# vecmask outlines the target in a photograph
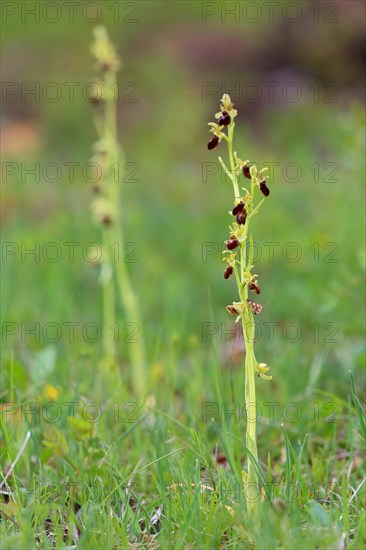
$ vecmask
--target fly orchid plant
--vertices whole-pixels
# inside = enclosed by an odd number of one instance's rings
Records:
[[[248,160],[242,161],[233,149],[233,142],[236,116],[237,112],[228,94],[224,94],[221,100],[220,111],[214,115],[217,122],[209,122],[213,136],[208,145],[209,150],[215,149],[224,140],[228,146],[229,168],[219,156],[219,161],[223,169],[233,184],[234,198],[233,208],[228,213],[234,219],[229,227],[229,237],[226,241],[224,278],[228,279],[234,275],[238,291],[239,299],[226,307],[229,313],[236,316],[236,322],[241,321],[242,325],[246,353],[245,358],[245,401],[247,413],[246,439],[247,459],[247,471],[242,471],[243,480],[248,512],[252,518],[258,516],[258,498],[259,490],[258,467],[258,455],[256,437],[256,412],[252,418],[249,414],[250,409],[256,411],[256,391],[255,380],[257,376],[269,381],[271,376],[267,374],[269,368],[266,363],[258,362],[254,350],[254,341],[255,329],[254,316],[260,314],[263,306],[252,300],[249,293],[259,295],[261,291],[257,275],[253,273],[253,238],[251,230],[251,222],[262,206],[266,198],[270,193],[264,173],[268,168],[259,169]],[[250,186],[240,188],[240,180],[243,174],[245,179],[250,180]]]
[[[119,334],[116,318],[115,279],[127,321],[126,325],[131,325],[139,335],[138,340],[129,343],[129,352],[132,370],[132,381],[135,394],[141,396],[145,390],[145,360],[144,345],[141,335],[142,328],[138,301],[132,285],[126,264],[120,255],[111,255],[118,245],[118,250],[123,251],[125,244],[122,226],[121,183],[116,174],[122,172],[117,168],[124,165],[124,153],[118,142],[117,129],[117,104],[115,94],[118,74],[121,64],[114,46],[110,41],[105,28],[99,25],[94,31],[94,40],[91,47],[92,54],[96,61],[96,68],[99,74],[99,79],[95,95],[92,99],[98,108],[95,123],[99,139],[94,145],[94,154],[92,158],[102,175],[97,184],[92,185],[95,196],[91,206],[94,218],[102,231],[102,262],[100,279],[103,289],[103,334],[104,352],[107,364],[115,364],[116,346],[116,328]]]

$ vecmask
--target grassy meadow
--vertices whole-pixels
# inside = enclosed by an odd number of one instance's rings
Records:
[[[60,16],[40,2],[11,2],[2,10],[2,195],[1,305],[2,344],[1,395],[1,549],[37,548],[362,549],[365,544],[365,364],[364,119],[362,67],[362,21],[366,18],[362,1],[320,3],[316,12],[308,2],[294,2],[302,11],[298,19],[283,0],[271,18],[260,2],[154,1],[79,3],[72,18],[61,1]],[[234,282],[224,280],[222,259],[232,206],[231,183],[218,164],[217,155],[227,155],[223,143],[214,151],[207,151],[208,127],[223,93],[229,93],[237,109],[236,148],[240,157],[271,168],[270,195],[254,222],[256,271],[261,277],[263,313],[257,318],[256,356],[271,366],[272,381],[257,378],[259,477],[265,495],[259,527],[249,522],[241,473],[245,465],[244,343],[225,307],[238,297]],[[88,101],[86,84],[95,81],[96,73],[89,49],[95,24],[105,25],[123,63],[118,79],[118,135],[127,157],[118,174],[125,245],[115,247],[117,261],[125,261],[139,304],[141,327],[131,324],[117,295],[117,323],[113,330],[117,352],[116,367],[109,369],[103,358],[103,313],[100,266],[95,256],[102,235],[89,210],[93,195],[88,164],[97,138],[93,121],[100,108]],[[146,345],[145,396],[135,395],[129,349],[143,337]],[[224,12],[224,7],[239,9],[233,17]],[[39,20],[23,7],[39,9]]]

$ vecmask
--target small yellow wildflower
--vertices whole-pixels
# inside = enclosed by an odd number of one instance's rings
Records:
[[[59,391],[51,384],[46,383],[44,390],[44,394],[47,400],[54,401],[57,399]]]

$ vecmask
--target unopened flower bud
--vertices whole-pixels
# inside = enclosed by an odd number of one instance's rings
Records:
[[[96,94],[90,94],[88,98],[88,99],[93,105],[98,106],[102,104],[103,102],[103,101],[102,97],[101,97]]]
[[[266,184],[266,180],[264,178],[260,183],[260,189],[263,194],[263,195],[267,197],[270,193],[270,191]]]
[[[114,220],[114,214],[113,207],[109,201],[105,197],[97,196],[93,201],[91,205],[95,221],[99,224],[101,224],[106,227],[111,226]]]
[[[99,62],[98,67],[101,72],[107,72],[114,69],[114,63],[111,59],[111,61],[107,61]]]
[[[110,227],[112,224],[112,220],[110,216],[109,215],[105,215],[101,220],[102,225],[104,225],[106,227]]]
[[[100,186],[99,182],[96,182],[92,184],[91,188],[93,193],[98,194],[100,193],[101,189],[101,184]]]
[[[228,265],[225,270],[224,273],[224,278],[227,279],[232,275],[233,271],[233,267],[229,265]]]
[[[266,375],[266,371],[267,373],[270,369],[266,363],[257,363],[256,366],[258,376],[266,380],[271,380],[272,378],[272,376],[270,375]]]
[[[216,136],[214,136],[209,142],[207,146],[208,150],[211,150],[217,147],[219,143],[219,138]]]

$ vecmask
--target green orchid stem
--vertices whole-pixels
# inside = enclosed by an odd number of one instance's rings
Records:
[[[131,364],[133,389],[136,396],[142,398],[146,390],[145,353],[144,343],[142,335],[142,325],[138,301],[132,286],[127,267],[122,254],[125,244],[122,227],[122,216],[120,190],[121,181],[113,169],[106,172],[106,186],[109,200],[114,209],[114,218],[111,226],[103,229],[104,263],[111,274],[107,272],[103,286],[104,340],[104,351],[109,363],[112,357],[114,362],[116,344],[114,339],[115,317],[115,306],[114,273],[116,277],[121,302],[124,308],[126,322],[124,326],[125,332],[134,334],[134,338],[122,338],[127,345]],[[107,71],[104,76],[105,106],[103,132],[102,139],[106,141],[108,158],[106,164],[110,167],[117,167],[117,174],[121,172],[120,168],[124,166],[124,155],[118,143],[117,126],[117,105],[114,95],[111,91],[115,89],[116,75],[115,71]],[[120,252],[112,263],[111,250],[115,250],[116,242]]]
[[[240,195],[239,187],[236,175],[235,159],[233,153],[233,136],[236,123],[232,122],[229,127],[228,132],[228,137],[227,141],[229,154],[231,172],[235,198],[238,199]]]
[[[258,463],[258,455],[256,437],[256,397],[255,378],[256,370],[255,365],[256,363],[253,346],[255,329],[253,315],[251,312],[242,317],[243,333],[246,348],[245,367],[245,399],[247,414],[246,445],[247,449],[251,453],[248,458],[248,476],[246,492],[247,504],[249,514],[253,517],[257,517],[257,512],[259,496],[258,475],[253,460]]]
[[[109,247],[111,241],[109,228],[104,228],[102,237],[103,239],[103,266],[107,273],[104,273],[102,278],[103,300],[103,340],[104,354],[108,364],[113,365],[115,364],[115,345],[113,331],[115,324],[115,298],[114,283],[112,273],[112,267]]]
[[[249,452],[247,461],[248,467],[248,476],[245,491],[248,513],[253,521],[257,521],[258,515],[259,493],[259,484],[257,471],[253,461],[258,462],[258,456],[256,436],[256,389],[255,385],[256,367],[256,360],[254,352],[254,346],[255,326],[253,314],[251,310],[247,308],[241,317],[243,334],[246,354],[245,359],[245,401],[247,413],[246,442],[246,446]],[[252,215],[256,213],[257,209],[253,211],[252,207],[253,195],[255,186],[252,182],[251,191],[251,201],[247,206],[247,216],[243,238],[240,248],[241,255],[240,268],[240,276],[236,276],[236,281],[241,302],[245,304],[248,297],[248,288],[247,284],[243,284],[245,281],[245,274],[251,270],[252,252],[252,241],[247,258],[247,239]],[[232,122],[229,127],[228,132],[228,148],[235,199],[240,199],[238,179],[238,173],[239,171],[235,165],[235,160],[233,152],[233,137],[235,124]]]
[[[134,391],[137,396],[142,397],[144,396],[146,389],[145,354],[144,343],[142,337],[142,323],[136,296],[133,290],[128,272],[125,263],[122,258],[116,265],[116,275],[122,303],[123,303],[128,322],[136,335],[128,344],[130,357],[132,366],[132,375]],[[123,243],[122,231],[116,229],[115,236],[115,242]]]

